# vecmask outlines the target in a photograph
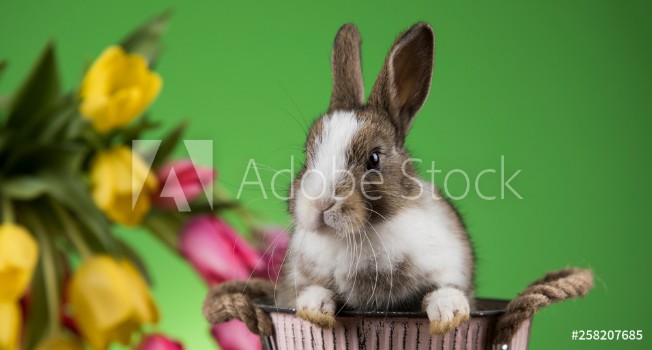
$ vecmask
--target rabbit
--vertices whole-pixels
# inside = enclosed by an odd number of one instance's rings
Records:
[[[434,62],[434,32],[429,24],[417,23],[397,38],[390,51],[368,99],[365,104],[360,54],[361,36],[353,23],[342,26],[336,35],[331,59],[333,82],[329,110],[310,127],[305,145],[306,163],[291,184],[288,206],[294,226],[277,299],[277,304],[296,308],[298,316],[322,328],[333,328],[336,322],[335,316],[341,308],[361,311],[382,310],[425,310],[430,321],[429,332],[434,335],[445,333],[469,318],[474,298],[474,252],[463,222],[455,209],[432,184],[419,179],[413,161],[405,147],[405,140],[414,118],[425,102],[429,93]]]

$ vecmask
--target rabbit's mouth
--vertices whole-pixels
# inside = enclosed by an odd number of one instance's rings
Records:
[[[314,210],[311,210],[310,214],[311,218],[302,221],[309,223],[308,227],[305,228],[326,233],[330,233],[346,231],[347,222],[351,220],[345,217],[344,216],[341,209],[341,204],[338,203],[323,209],[323,207],[314,206]]]
[[[364,209],[355,205],[351,199],[346,200],[340,199],[312,199],[298,194],[295,216],[297,225],[306,230],[318,232],[326,234],[349,235],[361,230],[367,221],[364,215]]]
[[[318,219],[320,223],[321,228],[327,231],[333,232],[339,235],[352,235],[361,231],[368,222],[363,215],[364,211],[351,204],[350,201],[338,201],[331,207],[321,212]]]
[[[342,212],[342,203],[336,203],[319,214],[319,220],[321,225],[339,232],[343,230],[347,223],[347,218],[345,218]]]

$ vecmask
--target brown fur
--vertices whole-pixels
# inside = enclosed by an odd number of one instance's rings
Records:
[[[333,47],[331,61],[333,80],[333,85],[329,111],[360,108],[364,102],[364,86],[362,76],[360,46],[361,48],[361,39],[360,34],[356,26],[352,24],[346,24],[341,27],[336,36]]]
[[[336,321],[334,315],[327,313],[316,311],[309,310],[305,309],[297,310],[297,316],[303,319],[316,325],[321,328],[330,329],[334,328]]]
[[[451,322],[437,321],[431,321],[429,327],[429,334],[434,336],[438,335],[442,335],[459,326],[463,322],[469,320],[470,316],[467,314],[457,314]]]
[[[356,274],[349,277],[349,285],[355,285],[355,294],[351,294],[351,290],[335,290],[338,300],[349,300],[350,305],[360,305],[356,307],[348,307],[349,309],[372,310],[403,310],[419,311],[423,295],[438,287],[424,278],[419,278],[420,270],[407,258],[394,264],[392,271],[386,270],[380,270],[376,278],[377,270],[372,262]],[[391,291],[391,304],[384,301]]]
[[[368,106],[377,113],[386,113],[397,132],[399,139],[403,142],[414,117],[418,112],[428,96],[434,63],[434,33],[431,27],[425,23],[418,23],[397,38],[388,56],[369,97]]]
[[[310,266],[314,266],[314,262],[309,257],[305,256],[300,256],[301,263],[296,265],[302,275],[303,275],[314,284],[325,288],[330,290],[334,290],[335,286],[334,276],[325,276],[316,274]]]

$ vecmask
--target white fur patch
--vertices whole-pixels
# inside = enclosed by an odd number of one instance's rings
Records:
[[[450,322],[458,315],[469,315],[470,311],[469,301],[463,292],[455,288],[442,288],[431,293],[425,301],[426,306],[426,310],[429,320],[436,321]]]
[[[307,310],[316,311],[333,315],[335,311],[335,303],[333,299],[333,293],[329,290],[320,286],[309,286],[300,293],[297,299],[297,309],[299,310],[303,309]]]
[[[296,213],[299,225],[307,229],[315,229],[320,223],[320,213],[334,202],[335,188],[342,178],[348,175],[346,153],[354,137],[363,124],[358,120],[353,111],[336,111],[332,115],[322,118],[322,131],[315,141],[313,161],[306,170],[301,182],[301,186],[296,196]]]
[[[330,116],[325,117],[322,121],[323,125],[321,134],[316,141],[314,159],[313,163],[307,171],[306,179],[302,184],[306,196],[313,198],[332,195],[336,186],[347,170],[347,165],[346,152],[350,145],[354,137],[359,130],[362,124],[356,117],[353,111],[336,111]]]

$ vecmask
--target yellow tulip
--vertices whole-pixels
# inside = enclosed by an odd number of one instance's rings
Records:
[[[82,335],[91,345],[95,349],[106,349],[110,343],[116,341],[125,345],[129,343],[132,333],[138,329],[142,324],[158,322],[159,316],[158,311],[146,283],[134,267],[128,262],[124,260],[118,262],[110,256],[97,256],[84,261],[74,275],[69,286],[70,304],[72,308],[74,317]]]
[[[111,46],[105,50],[89,69],[84,78],[81,86],[80,93],[82,100],[80,107],[80,113],[92,122],[97,131],[106,132],[125,125],[144,112],[146,108],[150,105],[160,92],[162,85],[162,80],[159,75],[149,70],[145,57],[135,54],[127,54],[120,46]]]
[[[78,339],[65,337],[59,335],[55,335],[38,344],[35,350],[83,350],[83,346]]]
[[[28,231],[17,225],[8,223],[0,225],[0,302],[13,302],[19,299],[23,295],[31,280],[36,265],[38,260],[38,247],[35,241]]]
[[[20,326],[22,323],[22,317],[20,309],[17,302],[0,302],[0,350],[16,350],[19,342]]]
[[[146,164],[126,146],[119,146],[110,150],[98,153],[91,164],[90,175],[93,188],[92,193],[95,203],[109,218],[118,223],[128,226],[138,225],[150,208],[150,198],[152,193],[158,189],[158,182],[154,174],[150,174]],[[132,207],[132,195],[137,194],[140,188],[140,192]]]

